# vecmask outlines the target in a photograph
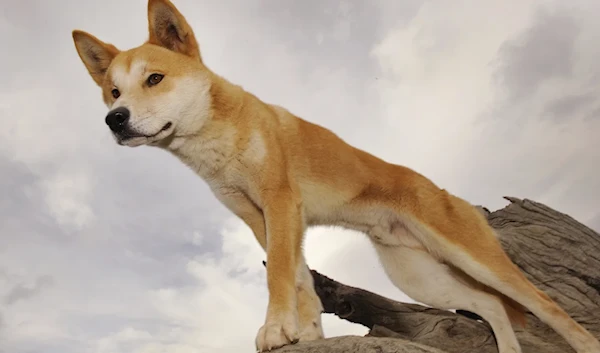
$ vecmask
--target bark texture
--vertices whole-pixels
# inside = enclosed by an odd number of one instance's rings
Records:
[[[511,203],[504,208],[491,213],[483,207],[478,207],[487,217],[490,224],[498,232],[505,251],[533,283],[555,300],[576,320],[596,336],[600,338],[600,235],[571,217],[532,200],[505,197]],[[371,352],[386,353],[390,352],[407,353],[497,353],[496,342],[489,325],[474,314],[459,310],[455,313],[413,304],[394,301],[362,289],[344,285],[313,270],[316,290],[323,303],[325,313],[334,314],[343,319],[368,327],[370,331],[366,337],[354,336],[335,337],[312,342],[304,342],[280,348],[277,353],[363,353]],[[531,314],[529,314],[526,328],[514,328],[524,353],[570,353],[574,352],[561,337]]]

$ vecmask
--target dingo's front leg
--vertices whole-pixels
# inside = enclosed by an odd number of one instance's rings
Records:
[[[310,341],[324,338],[324,336],[321,319],[321,314],[324,310],[320,299],[315,291],[313,277],[303,258],[298,267],[298,271],[296,279],[296,283],[298,299],[298,310],[300,330],[299,341]]]
[[[299,251],[296,255],[299,259],[297,262],[296,284],[298,319],[299,327],[299,341],[309,341],[324,338],[321,320],[321,315],[323,308],[320,300],[314,289],[314,284],[312,276],[301,253]],[[245,222],[252,230],[261,247],[266,251],[267,249],[267,239],[265,225],[265,220],[262,211],[254,204],[242,193],[238,191],[222,189],[215,193],[221,202]]]
[[[262,352],[280,347],[290,343],[295,343],[299,340],[296,282],[297,267],[301,259],[301,245],[304,229],[300,200],[287,188],[276,192],[271,191],[265,196],[263,209],[267,234],[267,281],[269,293],[269,300],[265,323],[259,330],[256,340],[257,349]]]

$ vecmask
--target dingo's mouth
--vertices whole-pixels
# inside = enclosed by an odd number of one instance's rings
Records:
[[[157,133],[150,135],[141,134],[135,131],[134,131],[127,129],[121,133],[117,134],[119,138],[123,140],[142,137],[148,138],[152,138],[157,136],[163,132],[168,130],[171,128],[172,124],[173,123],[169,122],[163,126]]]
[[[172,125],[172,123],[171,122],[167,122],[169,123],[165,124],[161,130],[161,132],[164,131],[168,130]]]
[[[135,131],[129,130],[128,129],[116,135],[118,143],[122,145],[135,146],[151,142],[155,140],[160,140],[168,135],[168,131],[172,128],[173,124],[170,122],[168,122],[156,133],[152,135],[147,135],[141,134]],[[167,134],[163,133],[167,132]]]

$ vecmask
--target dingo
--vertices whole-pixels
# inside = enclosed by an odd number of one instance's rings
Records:
[[[300,118],[280,106],[265,103],[255,96],[212,72],[203,62],[193,30],[175,6],[168,0],[149,0],[148,5],[149,40],[138,47],[123,52],[83,31],[74,30],[72,34],[77,51],[92,78],[102,89],[103,100],[110,110],[105,120],[118,144],[128,146],[151,145],[170,151],[208,183],[217,198],[250,227],[267,256],[268,307],[264,325],[257,331],[256,346],[259,351],[269,350],[299,341],[323,338],[320,315],[323,307],[314,290],[312,278],[304,259],[302,244],[306,228],[315,225],[334,225],[364,232],[369,236],[389,277],[398,288],[417,301],[442,309],[463,309],[475,312],[489,322],[495,334],[500,353],[522,352],[510,323],[524,323],[525,307],[563,336],[578,353],[600,353],[600,343],[544,293],[532,285],[503,251],[494,231],[480,212],[469,203],[441,189],[424,176],[408,168],[389,163],[349,145],[329,130]]]

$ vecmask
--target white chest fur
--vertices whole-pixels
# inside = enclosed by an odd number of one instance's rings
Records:
[[[169,147],[170,151],[193,170],[203,179],[210,184],[214,182],[220,175],[223,170],[231,160],[235,150],[233,139],[235,131],[230,130],[226,130],[217,135],[213,135],[209,134],[196,136],[192,138],[175,138]]]

